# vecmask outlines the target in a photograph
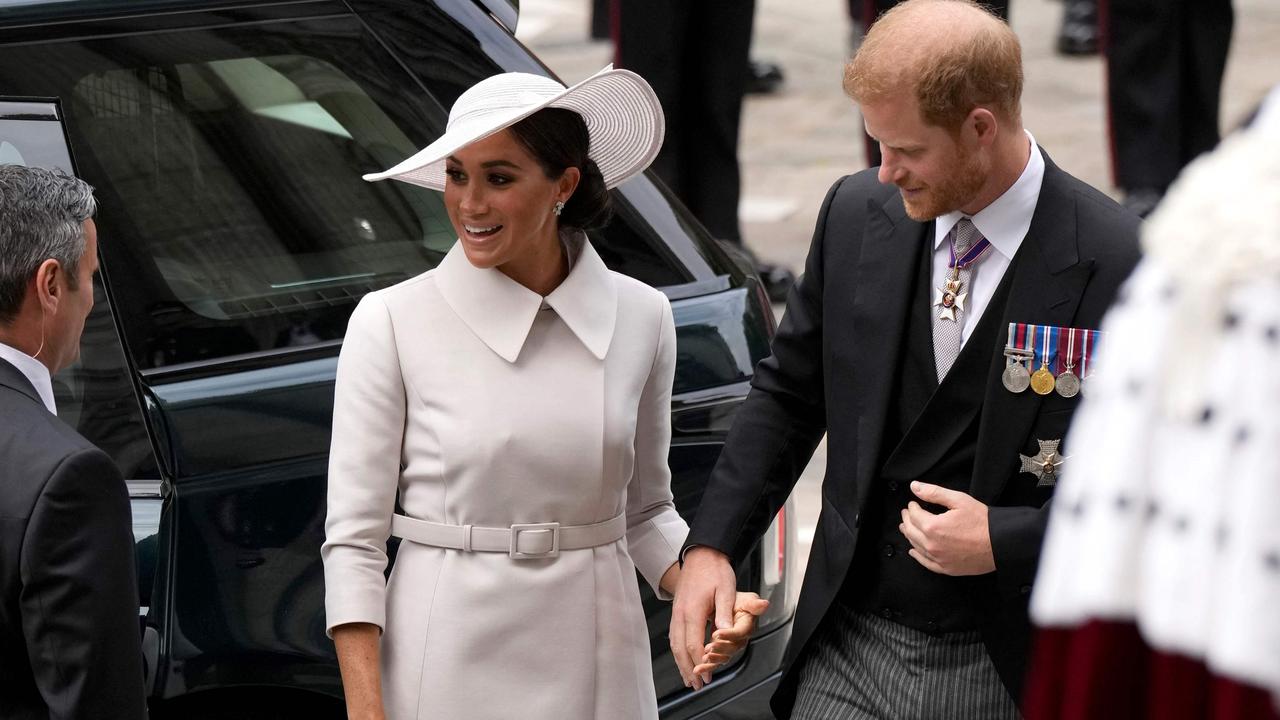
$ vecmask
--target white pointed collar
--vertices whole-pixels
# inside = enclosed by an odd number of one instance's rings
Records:
[[[435,275],[444,299],[469,329],[494,352],[509,362],[516,362],[535,319],[544,302],[543,297],[514,281],[498,270],[477,268],[468,261],[460,243],[456,243],[437,268]],[[607,267],[582,234],[569,240],[581,248],[565,280],[544,301],[597,359],[603,360],[611,343],[617,316],[617,287]]]

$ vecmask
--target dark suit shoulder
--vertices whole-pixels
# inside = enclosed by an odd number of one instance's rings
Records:
[[[874,212],[894,201],[898,207],[889,206],[894,215],[901,206],[896,187],[882,184],[877,180],[877,168],[871,168],[841,178],[833,184],[824,201],[818,224],[823,233],[821,239],[830,251],[834,247],[838,248],[849,243],[860,244],[862,229],[865,225],[869,212]]]
[[[84,453],[110,464],[109,457],[69,426],[25,395],[0,386],[0,457],[5,458],[0,470],[0,517],[27,517],[49,479],[70,458]]]
[[[1124,268],[1125,274],[1136,263],[1140,256],[1139,239],[1142,219],[1096,188],[1060,169],[1054,168],[1065,191],[1075,198],[1076,205],[1077,238],[1082,256],[1092,257],[1106,264]]]
[[[882,205],[898,195],[897,187],[880,183],[878,179],[878,168],[869,168],[841,178],[835,183],[829,196],[833,206],[838,205],[842,206],[847,205],[855,206],[860,210],[865,209],[869,201],[876,205]]]

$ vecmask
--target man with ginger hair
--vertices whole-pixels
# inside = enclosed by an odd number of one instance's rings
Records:
[[[684,668],[701,659],[706,623],[730,624],[736,565],[748,555],[787,496],[825,432],[829,443],[821,510],[774,709],[780,718],[1016,718],[1030,635],[1027,608],[1057,468],[1070,453],[1061,442],[1077,402],[1068,388],[1015,392],[1003,383],[1008,328],[1093,329],[1137,260],[1137,217],[1056,166],[1021,125],[1022,68],[1019,41],[1006,24],[969,0],[907,0],[880,18],[845,71],[845,91],[860,105],[867,131],[881,146],[883,165],[836,181],[821,207],[803,278],[792,293],[769,358],[761,362],[706,491],[683,554],[684,566],[673,609],[670,645]]]

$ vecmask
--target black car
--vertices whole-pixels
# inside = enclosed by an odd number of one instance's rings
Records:
[[[102,270],[78,365],[55,377],[60,415],[119,462],[133,495],[148,686],[154,718],[339,718],[344,714],[334,648],[326,637],[320,555],[335,367],[349,314],[362,296],[433,268],[456,240],[438,194],[402,183],[364,183],[360,174],[389,167],[441,134],[454,99],[474,82],[501,71],[550,72],[512,36],[517,11],[502,0],[0,0],[0,162],[67,167],[97,187]],[[615,190],[616,220],[591,240],[609,266],[663,290],[671,300],[679,334],[670,464],[677,507],[690,518],[757,361],[767,354],[773,318],[757,279],[707,236],[662,186],[646,175]],[[750,647],[698,694],[683,687],[667,646],[668,607],[641,584],[652,640],[655,683],[663,717],[765,718],[792,622],[787,580],[794,535],[783,512],[753,557],[739,571],[742,585],[774,601]]]

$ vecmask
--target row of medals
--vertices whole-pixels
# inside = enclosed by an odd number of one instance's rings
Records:
[[[1047,362],[1033,373],[1029,369],[1028,364],[1034,362],[1034,352],[1018,348],[1006,347],[1005,354],[1008,364],[1002,375],[1002,383],[1012,393],[1022,393],[1029,388],[1038,395],[1047,395],[1055,391],[1061,396],[1067,398],[1075,397],[1082,391],[1082,382],[1080,377],[1074,373],[1073,367],[1069,365],[1063,372],[1056,376],[1049,370]]]

